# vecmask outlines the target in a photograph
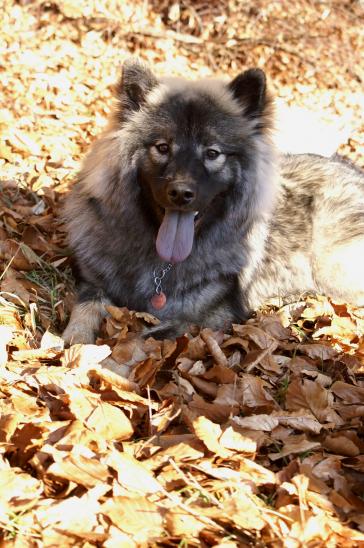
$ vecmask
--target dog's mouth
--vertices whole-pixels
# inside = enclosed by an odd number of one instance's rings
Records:
[[[164,211],[163,219],[158,232],[156,243],[156,248],[159,256],[165,261],[172,263],[176,263],[184,261],[191,253],[193,245],[195,229],[195,222],[199,217],[198,211],[185,211],[166,208]]]

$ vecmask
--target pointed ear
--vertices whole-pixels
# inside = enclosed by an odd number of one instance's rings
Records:
[[[158,83],[157,79],[146,65],[139,61],[134,59],[125,62],[122,68],[122,76],[116,88],[117,96],[120,101],[122,108],[122,114],[127,114],[139,110],[145,101],[147,95]]]
[[[254,69],[250,69],[238,75],[228,86],[233,95],[239,102],[244,109],[244,114],[249,117],[252,118],[259,116],[262,114],[267,103],[266,82],[266,78],[264,72],[260,69],[256,68]]]

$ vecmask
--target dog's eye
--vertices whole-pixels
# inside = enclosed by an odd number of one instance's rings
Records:
[[[215,149],[210,148],[208,149],[207,149],[205,154],[206,154],[207,159],[212,160],[216,159],[220,154],[220,152],[219,151]]]
[[[166,143],[158,143],[160,144],[156,144],[155,146],[159,153],[165,155],[169,153],[170,148],[168,144]]]

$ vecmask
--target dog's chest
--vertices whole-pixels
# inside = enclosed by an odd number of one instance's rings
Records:
[[[166,264],[161,265],[139,274],[139,276],[135,281],[135,295],[138,301],[138,308],[145,310],[161,319],[169,318],[173,314],[180,314],[189,303],[189,296],[190,289],[179,283],[175,272],[172,271],[173,267]]]
[[[187,265],[175,265],[169,268],[167,264],[159,265],[156,269],[152,268],[140,273],[135,282],[135,290],[138,302],[138,309],[147,311],[162,320],[180,318],[193,318],[208,307],[212,300],[216,299],[219,294],[224,291],[225,284],[221,280],[218,269],[207,269],[198,264],[192,263]],[[162,293],[165,295],[165,304],[162,308],[155,307],[156,296]]]

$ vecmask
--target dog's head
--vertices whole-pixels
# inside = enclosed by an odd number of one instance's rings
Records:
[[[139,62],[133,61],[125,64],[117,91],[120,107],[117,111],[116,122],[123,129],[124,139],[132,157],[138,173],[138,181],[149,197],[152,211],[160,225],[156,243],[158,253],[163,260],[171,262],[181,262],[191,253],[196,225],[203,225],[205,212],[211,212],[218,201],[245,185],[244,192],[246,200],[253,199],[258,189],[250,188],[255,182],[249,182],[246,175],[255,159],[261,138],[271,126],[270,99],[266,92],[266,81],[264,73],[259,69],[246,70],[229,83],[210,80],[191,82],[176,78],[157,79],[147,67]]]

